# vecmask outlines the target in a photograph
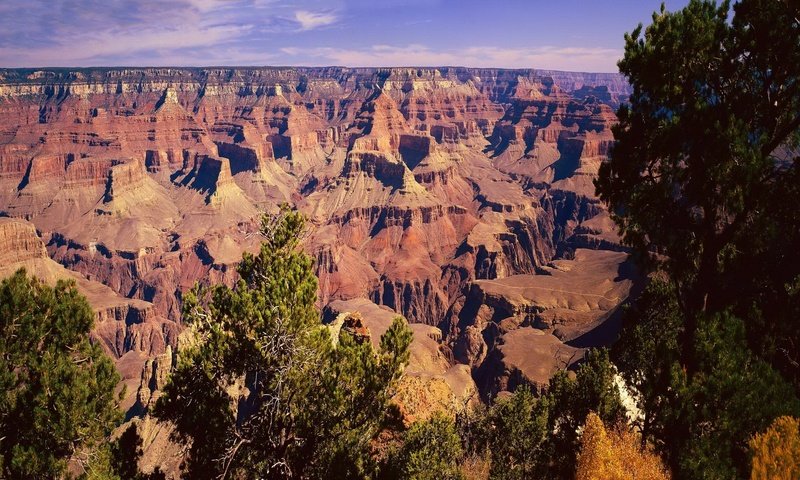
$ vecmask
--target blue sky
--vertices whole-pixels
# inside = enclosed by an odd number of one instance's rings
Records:
[[[293,2],[273,0],[1,0],[0,5],[0,67],[87,66],[331,65],[354,66],[434,66],[453,65],[479,67],[536,68],[601,72],[616,71],[616,62],[622,53],[624,33],[640,22],[648,23],[652,12],[660,7],[661,0],[347,0],[305,0]],[[668,10],[682,8],[689,0],[666,0]]]

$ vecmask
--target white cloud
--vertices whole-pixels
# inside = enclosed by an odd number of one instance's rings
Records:
[[[42,66],[55,65],[88,64],[94,59],[117,58],[125,59],[136,57],[140,52],[159,51],[169,52],[181,49],[211,47],[230,38],[236,38],[250,27],[222,26],[203,27],[187,25],[182,25],[173,29],[157,31],[150,30],[107,32],[92,33],[73,39],[66,44],[45,48],[8,49],[0,48],[0,58],[8,58],[13,64],[17,59],[23,66],[26,58],[36,58],[38,64]],[[159,56],[158,60],[163,61]]]
[[[310,30],[332,24],[338,20],[337,16],[331,13],[313,12],[302,10],[296,10],[294,17],[295,21],[299,24],[302,31]]]
[[[226,0],[187,0],[187,3],[194,8],[202,12],[212,11],[224,5]]]
[[[333,42],[315,46],[317,31],[343,20],[339,10],[314,9],[310,0],[303,0],[306,5],[290,4],[281,0],[146,0],[84,0],[80,3],[49,0],[0,0],[0,67],[130,65],[237,65],[250,64],[376,66],[462,66],[521,68],[527,67],[605,72],[616,71],[616,62],[622,50],[598,48],[555,47],[551,46],[506,48],[479,45],[456,48],[439,48],[413,43],[406,45],[386,44],[345,47]],[[299,44],[277,43],[288,39]],[[298,35],[285,35],[291,32],[302,32]],[[343,36],[342,41],[353,40]]]
[[[172,2],[157,0],[141,0],[129,3],[119,0],[85,0],[96,2],[82,10],[70,4],[49,7],[48,0],[27,0],[32,4],[21,22],[14,22],[8,18],[0,18],[0,66],[72,66],[111,65],[174,65],[222,63],[251,63],[260,58],[262,63],[267,63],[270,52],[261,52],[253,43],[241,40],[274,27],[280,19],[278,14],[263,9],[274,0],[179,0]],[[252,6],[261,10],[259,17],[244,15],[244,6]],[[71,18],[69,22],[60,21],[61,16]],[[231,50],[234,45],[240,48]]]
[[[445,50],[433,50],[424,45],[412,44],[404,46],[376,45],[361,49],[348,49],[327,47],[309,48],[299,48],[293,47],[280,49],[285,54],[297,58],[296,64],[362,66],[454,66],[516,68],[535,68],[574,71],[609,72],[617,72],[616,63],[622,54],[621,50],[596,47],[589,48],[548,46],[529,48],[503,48],[487,46],[476,46],[459,49]]]

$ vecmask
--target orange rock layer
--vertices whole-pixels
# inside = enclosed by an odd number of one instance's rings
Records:
[[[97,335],[117,358],[138,352],[147,357],[164,351],[180,329],[180,296],[196,282],[235,282],[235,265],[243,251],[257,249],[259,216],[286,201],[308,215],[312,226],[303,244],[315,260],[320,283],[320,308],[337,301],[362,301],[387,307],[426,329],[436,326],[445,366],[472,368],[484,394],[510,388],[515,381],[541,382],[550,367],[530,368],[522,352],[532,348],[551,363],[564,360],[553,352],[574,338],[566,334],[597,315],[535,301],[535,311],[557,310],[557,322],[530,317],[531,311],[505,307],[518,284],[489,293],[483,281],[510,279],[532,285],[552,274],[556,261],[571,260],[577,273],[590,257],[577,248],[624,255],[607,213],[595,198],[592,182],[613,141],[614,109],[630,92],[622,77],[613,75],[486,69],[442,68],[351,69],[341,68],[97,69],[20,70],[0,69],[0,214],[29,221],[44,241],[18,238],[8,226],[5,256],[19,264],[33,255],[105,288],[109,296],[147,304],[132,314],[120,307],[99,315]],[[626,297],[631,285],[625,283],[610,305],[594,308],[609,312]]]

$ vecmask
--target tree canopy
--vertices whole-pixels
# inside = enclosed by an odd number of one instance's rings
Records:
[[[750,446],[753,457],[752,463],[751,480],[787,480],[800,478],[800,419],[784,416],[776,419],[767,430],[754,436],[750,441]]]
[[[551,379],[545,390],[537,396],[526,384],[520,387],[512,394],[499,399],[485,411],[466,411],[459,414],[458,422],[462,438],[467,448],[467,454],[474,456],[487,452],[491,462],[490,479],[505,480],[536,478],[570,478],[574,477],[577,454],[580,447],[580,428],[589,412],[598,412],[604,421],[612,425],[624,420],[624,413],[618,388],[614,380],[616,372],[605,349],[590,351],[574,376],[566,372],[558,372]]]
[[[735,3],[692,0],[681,10],[656,12],[646,30],[641,25],[625,37],[625,55],[618,65],[634,89],[629,102],[618,110],[619,123],[614,129],[616,142],[596,181],[597,193],[609,207],[625,241],[645,267],[664,271],[652,277],[648,288],[625,315],[624,329],[614,353],[625,378],[639,391],[643,436],[666,454],[678,478],[717,477],[743,477],[749,474],[747,439],[780,415],[797,414],[800,386],[800,208],[800,3],[792,1],[744,0]]]
[[[284,207],[279,215],[264,217],[261,230],[264,240],[258,255],[245,254],[238,270],[241,278],[233,288],[219,285],[206,292],[199,290],[185,297],[184,318],[191,326],[197,342],[192,348],[179,352],[179,364],[156,407],[157,416],[175,423],[177,440],[191,444],[187,470],[192,477],[256,476],[266,478],[356,478],[366,476],[376,468],[369,446],[386,420],[393,388],[408,361],[411,332],[403,319],[397,318],[381,338],[379,348],[342,330],[335,343],[315,307],[317,286],[310,257],[297,247],[305,225],[303,216]]]
[[[114,393],[119,377],[113,364],[97,344],[90,343],[88,335],[94,321],[94,314],[86,300],[76,289],[74,282],[60,281],[53,288],[21,271],[0,282],[0,478],[58,478],[66,475],[69,461],[75,462],[77,470],[94,477],[112,476],[108,462],[107,436],[120,418],[118,407],[120,397]]]
[[[800,134],[800,7],[795,1],[747,0],[733,4],[693,0],[682,11],[654,13],[652,23],[644,31],[641,26],[625,37],[625,55],[618,65],[634,89],[629,102],[618,110],[619,123],[614,129],[616,142],[608,162],[602,165],[596,185],[599,197],[609,205],[626,241],[640,257],[663,266],[676,287],[678,303],[685,316],[682,363],[691,373],[695,365],[690,347],[702,312],[717,312],[736,304],[743,307],[766,296],[775,297],[776,305],[789,303],[786,285],[796,281],[800,267],[797,244],[798,209],[787,210],[782,205],[796,205],[799,199],[797,150]]]
[[[395,461],[397,473],[397,477],[403,480],[460,480],[464,478],[459,466],[463,453],[461,439],[458,435],[453,418],[442,412],[437,412],[431,418],[414,423],[405,434],[402,447],[398,453]]]
[[[608,432],[602,420],[592,411],[586,418],[581,437],[581,448],[578,458],[576,480],[635,480],[639,479],[656,480],[668,480],[670,477],[660,458],[647,448],[643,449],[640,441],[635,432],[624,426],[620,426],[615,430]]]

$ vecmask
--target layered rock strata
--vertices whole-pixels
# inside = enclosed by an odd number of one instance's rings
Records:
[[[136,305],[147,305],[136,321],[120,310],[99,321],[96,333],[115,357],[133,359],[119,364],[138,380],[140,364],[172,343],[180,324],[181,295],[196,282],[233,284],[236,264],[243,251],[257,249],[259,216],[286,201],[308,215],[311,225],[303,246],[313,256],[320,283],[320,308],[338,301],[369,302],[403,315],[437,345],[448,365],[434,389],[442,389],[451,368],[470,369],[483,394],[492,394],[521,382],[541,383],[552,368],[536,373],[524,363],[530,358],[559,359],[569,332],[588,322],[586,312],[560,308],[558,328],[505,328],[509,321],[474,306],[486,299],[493,305],[516,302],[507,289],[488,295],[492,282],[516,281],[522,287],[560,277],[554,262],[573,261],[575,282],[592,273],[579,265],[593,265],[590,250],[625,256],[609,216],[595,197],[592,182],[613,141],[614,109],[631,91],[619,75],[488,69],[446,68],[350,69],[346,68],[101,68],[40,70],[0,69],[0,214],[31,222],[47,248],[40,256]],[[613,300],[623,302],[627,288]]]
[[[66,268],[49,257],[44,244],[31,223],[20,219],[0,218],[0,278],[6,278],[20,269],[25,269],[26,273],[35,276],[52,285],[61,280],[74,281],[81,294],[87,298],[95,313],[95,322],[91,335],[116,362],[125,383],[134,385],[144,362],[148,358],[163,352],[176,342],[180,329],[179,325],[160,316],[151,303],[123,297],[108,287]],[[127,407],[132,401],[132,392],[129,388],[129,394],[123,403]]]

